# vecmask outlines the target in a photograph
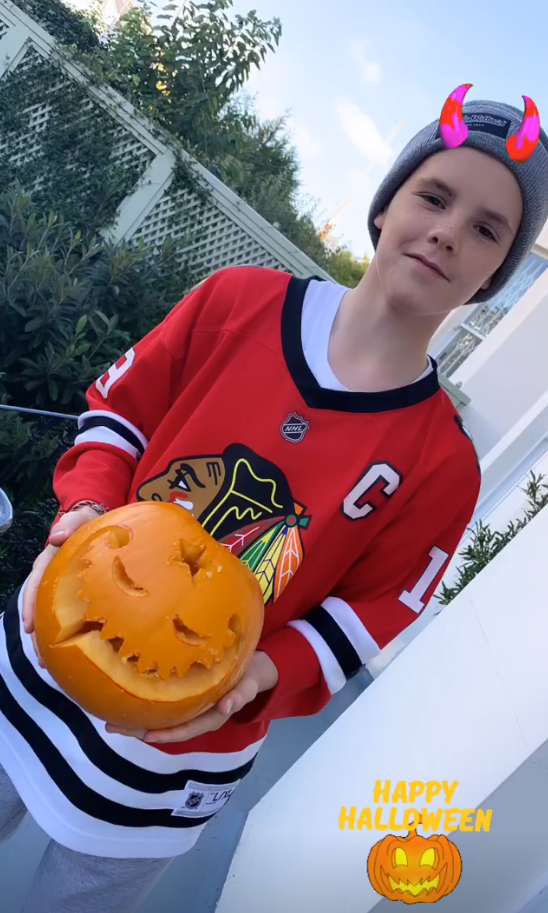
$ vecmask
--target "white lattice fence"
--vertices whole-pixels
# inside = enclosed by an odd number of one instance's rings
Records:
[[[198,267],[208,273],[220,267],[241,263],[279,268],[283,265],[279,259],[272,255],[249,233],[245,231],[211,202],[203,203],[193,194],[185,189],[171,196],[165,193],[134,234],[135,239],[142,238],[146,246],[157,247],[169,231],[174,239],[185,241],[183,248],[186,262],[192,267]]]
[[[9,142],[9,161],[19,167],[41,155],[42,136],[53,110],[52,103],[57,94],[77,88],[83,97],[76,116],[83,137],[91,119],[102,118],[103,134],[116,167],[130,170],[130,189],[120,194],[116,216],[105,233],[113,240],[143,240],[148,247],[159,248],[167,236],[181,242],[183,259],[201,275],[227,265],[248,264],[286,270],[301,277],[315,274],[330,278],[315,263],[205,169],[191,159],[168,138],[147,122],[120,96],[109,88],[98,86],[82,67],[62,53],[53,38],[9,0],[0,0],[0,78],[8,73],[20,78],[22,104],[20,112],[25,119],[26,129],[16,137],[0,134],[0,156],[6,156]],[[177,154],[182,154],[206,192],[205,198],[188,186],[175,190],[170,187],[176,174]],[[34,86],[39,73],[39,89],[25,91],[25,73],[32,71]],[[90,179],[93,175],[83,173],[82,180]]]
[[[70,89],[76,89],[81,99],[74,126],[83,136],[93,120],[100,120],[104,140],[112,143],[114,157],[119,167],[133,170],[138,177],[142,176],[154,158],[154,152],[141,142],[111,116],[109,112],[90,97],[84,89],[76,84],[40,50],[29,42],[20,61],[12,71],[19,79],[19,83],[26,91],[21,93],[21,102],[18,112],[26,122],[26,130],[17,136],[15,146],[10,144],[10,163],[20,166],[41,154],[41,139],[52,112],[52,106],[59,95],[65,96]],[[8,133],[0,138],[0,156],[4,154],[13,136]],[[30,71],[34,77],[30,87],[27,77]],[[91,176],[82,174],[82,178]]]

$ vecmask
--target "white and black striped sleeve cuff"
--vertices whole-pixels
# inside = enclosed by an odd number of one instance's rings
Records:
[[[79,432],[75,438],[75,444],[105,443],[123,450],[136,460],[140,460],[148,444],[147,438],[130,422],[122,416],[112,412],[97,410],[93,410],[81,414],[78,419],[78,426]]]
[[[319,605],[310,610],[303,618],[290,621],[288,625],[299,631],[308,641],[318,657],[329,690],[334,694],[343,688],[347,681],[360,671],[363,665],[370,661],[380,653],[380,649],[354,610],[343,600],[337,597],[328,597]]]

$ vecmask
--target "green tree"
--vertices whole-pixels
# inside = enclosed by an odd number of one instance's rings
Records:
[[[222,113],[249,77],[252,69],[260,67],[269,50],[274,51],[280,40],[281,25],[278,19],[263,22],[253,10],[245,16],[237,14],[231,20],[226,12],[233,6],[233,0],[209,0],[199,3],[188,0],[175,16],[176,5],[167,6],[158,23],[151,27],[151,6],[145,2],[129,11],[117,27],[106,37],[105,52],[110,70],[110,81],[139,108],[150,115],[169,132],[180,139],[189,151],[198,152],[206,158],[233,146],[238,138],[233,128],[242,126]]]
[[[345,246],[338,246],[333,250],[328,252],[326,256],[327,265],[326,267],[330,274],[341,284],[351,288],[357,286],[369,266],[369,261],[367,257],[360,259],[356,258]]]
[[[253,68],[260,68],[268,53],[276,51],[282,31],[278,18],[263,22],[253,10],[246,15],[229,15],[234,0],[206,0],[202,3],[188,2],[175,15],[176,5],[166,6],[163,17],[153,24],[148,0],[139,0],[114,28],[101,33],[97,8],[85,15],[71,11],[61,0],[16,0],[22,8],[40,20],[58,39],[142,112],[180,141],[185,149],[337,280],[351,286],[357,284],[367,265],[344,249],[329,252],[320,239],[314,216],[314,206],[302,199],[299,159],[288,134],[287,117],[263,122],[254,111],[254,103],[245,92],[245,85]],[[44,151],[46,161],[55,161],[48,149]],[[120,184],[119,176],[113,173],[111,183]],[[109,203],[115,204],[116,194],[107,195]],[[14,106],[7,103],[6,118]]]
[[[278,19],[262,22],[254,11],[230,21],[226,13],[234,0],[209,0],[201,4],[189,2],[175,18],[168,15],[168,23],[150,27],[150,7],[145,3],[133,9],[123,18],[107,43],[111,80],[136,106],[147,113],[181,141],[187,150],[337,280],[354,287],[367,268],[367,261],[357,261],[347,249],[328,251],[319,237],[311,207],[304,204],[300,194],[300,165],[297,152],[290,140],[286,116],[261,122],[244,87],[252,68],[260,66],[269,50],[274,51],[281,37],[281,25]]]

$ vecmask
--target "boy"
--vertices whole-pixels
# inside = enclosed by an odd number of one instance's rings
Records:
[[[473,515],[481,483],[476,453],[459,416],[439,384],[436,362],[427,355],[430,339],[447,314],[464,303],[486,301],[503,287],[529,252],[548,216],[548,139],[543,131],[533,157],[518,166],[507,155],[504,139],[519,128],[522,113],[505,104],[474,100],[463,107],[471,133],[462,148],[445,149],[435,120],[410,141],[379,188],[368,217],[377,255],[356,290],[259,268],[225,268],[205,281],[87,391],[89,409],[81,416],[75,444],[59,461],[53,481],[61,510],[30,577],[5,611],[0,641],[0,837],[10,835],[28,808],[51,839],[23,913],[73,913],[134,911],[174,857],[191,849],[207,822],[251,768],[273,719],[318,713],[342,686],[421,613],[435,590]],[[83,712],[57,688],[32,649],[33,615],[37,584],[53,552],[78,526],[102,512],[139,499],[170,501],[191,512],[216,538],[251,563],[263,589],[266,610],[264,632],[251,666],[233,691],[194,721],[165,733],[119,732]]]

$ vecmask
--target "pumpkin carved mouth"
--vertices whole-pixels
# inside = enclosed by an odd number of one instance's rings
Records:
[[[179,507],[161,502],[139,502],[103,515],[75,532],[54,557],[44,574],[37,599],[36,636],[46,667],[61,686],[91,712],[115,723],[116,703],[122,693],[142,701],[162,702],[175,713],[177,703],[185,721],[192,705],[196,712],[202,712],[205,700],[210,707],[244,671],[258,642],[264,617],[264,603],[259,583],[247,567],[202,529],[198,521]],[[99,674],[104,692],[111,691],[110,707],[104,707],[105,696],[96,698]]]
[[[208,640],[190,629],[180,619],[176,618],[172,620],[178,637],[185,643],[191,646],[206,645]],[[105,619],[98,621],[83,621],[82,625],[76,632],[65,639],[57,640],[56,647],[76,642],[78,638],[87,634],[92,631],[102,632],[106,623]],[[121,637],[115,637],[106,639],[116,654],[120,654],[125,640]],[[139,664],[140,654],[126,655],[123,651],[120,657],[122,662]],[[238,636],[240,629],[239,617],[235,614],[229,621],[229,627]],[[153,668],[143,670],[137,669],[143,675],[158,675],[158,663],[155,662]],[[171,674],[176,676],[177,670],[173,667]]]
[[[415,897],[424,892],[438,888],[440,881],[440,874],[431,879],[427,878],[420,882],[416,883],[402,881],[401,879],[397,882],[383,871],[383,875],[389,884],[391,891],[409,892]]]

